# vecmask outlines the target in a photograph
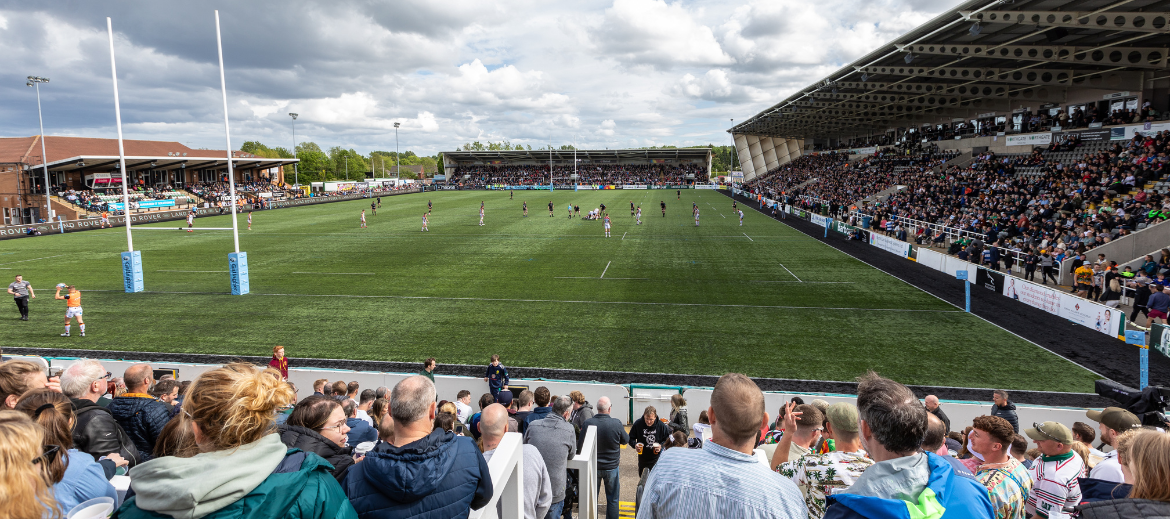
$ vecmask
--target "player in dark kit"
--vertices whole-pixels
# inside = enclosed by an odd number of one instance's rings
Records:
[[[429,215],[432,211],[432,203],[429,199],[428,201],[428,213]]]
[[[630,202],[631,210],[631,216],[634,216],[636,211],[634,202],[632,201]]]
[[[549,211],[550,215],[548,216],[553,217],[554,209],[554,205],[552,201],[551,200],[548,204]]]
[[[660,205],[661,207],[662,212],[662,216],[665,217],[665,212],[666,206],[664,201],[661,201]]]
[[[526,217],[528,216],[528,211],[526,201],[521,203],[523,204],[523,216]]]
[[[679,201],[680,199],[681,201],[681,190],[676,190],[676,195]]]

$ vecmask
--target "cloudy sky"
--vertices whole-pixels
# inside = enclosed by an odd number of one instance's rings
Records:
[[[658,0],[493,1],[353,0],[257,2],[61,1],[0,0],[0,136],[26,136],[38,133],[34,92],[24,85],[27,74],[51,78],[42,89],[46,134],[116,138],[106,17],[113,19],[125,137],[176,141],[195,147],[224,148],[224,141],[213,10],[220,8],[233,146],[250,139],[288,148],[292,141],[289,112],[298,112],[296,139],[354,148],[363,153],[394,148],[393,122],[400,122],[400,147],[429,155],[472,141],[510,141],[539,147],[549,142],[599,148],[726,143],[731,118],[741,121],[958,3],[954,0],[709,0],[666,2]]]

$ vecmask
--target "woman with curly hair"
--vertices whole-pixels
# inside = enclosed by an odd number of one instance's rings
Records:
[[[44,431],[25,414],[20,412],[5,409],[0,411],[0,438],[5,438],[0,443],[0,499],[5,517],[12,519],[58,519],[64,516],[53,494],[50,470],[44,469],[47,458],[42,446]]]

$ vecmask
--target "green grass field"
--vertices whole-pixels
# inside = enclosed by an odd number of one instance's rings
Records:
[[[0,320],[0,340],[4,345],[252,355],[267,355],[274,344],[286,345],[289,356],[407,361],[436,357],[440,363],[484,364],[491,353],[500,353],[506,365],[710,375],[738,371],[754,376],[847,381],[871,368],[905,383],[1091,392],[1094,374],[749,209],[741,228],[727,197],[712,191],[656,191],[516,192],[459,191],[386,197],[377,216],[367,214],[369,228],[359,229],[359,213],[369,201],[351,201],[255,213],[251,232],[241,214],[240,245],[249,257],[251,295],[231,297],[227,269],[231,231],[135,231],[135,246],[142,251],[146,293],[126,294],[122,289],[119,253],[127,247],[123,228],[0,242],[0,268],[7,277],[21,272],[37,292],[30,322],[20,322],[13,304]],[[82,291],[88,337],[59,338],[65,304],[52,299],[54,283],[76,284]],[[613,221],[613,237],[605,239],[601,222],[567,218],[567,203],[593,209],[604,202]],[[197,227],[230,227],[230,216],[198,218]],[[643,207],[643,225],[635,225],[627,210],[631,199]],[[435,203],[428,234],[419,231],[428,199]],[[699,204],[703,225],[694,227],[691,202]],[[479,202],[486,202],[486,226],[478,226]],[[551,198],[558,210],[550,219],[546,206]],[[521,200],[528,201],[529,217],[521,217]],[[661,199],[668,203],[665,218],[658,207]],[[182,222],[154,225],[174,228]]]

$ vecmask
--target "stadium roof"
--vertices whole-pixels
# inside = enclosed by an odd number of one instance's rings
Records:
[[[589,161],[595,160],[678,159],[707,160],[711,152],[711,148],[662,148],[658,149],[587,150],[553,150],[551,154],[554,161],[573,160],[574,156],[578,159]],[[465,163],[498,160],[510,162],[531,161],[537,162],[550,160],[550,152],[546,150],[498,150],[494,151],[459,151],[443,152],[445,162]]]
[[[176,142],[156,141],[124,140],[127,170],[189,168],[194,169],[227,167],[226,150],[211,150],[193,149]],[[86,172],[109,171],[119,162],[117,139],[45,136],[45,147],[50,171]],[[0,138],[0,163],[15,163],[33,167],[42,165],[39,136],[13,138]],[[267,169],[297,162],[297,159],[264,158],[240,151],[233,151],[235,169]]]
[[[1170,78],[1170,0],[1109,1],[1103,0],[970,0],[879,48],[730,129],[731,133],[799,139],[858,136],[950,118],[973,118],[978,114],[1011,112],[1014,107],[1066,102],[1069,90],[1092,89],[1115,92],[1142,91],[1145,81]]]

